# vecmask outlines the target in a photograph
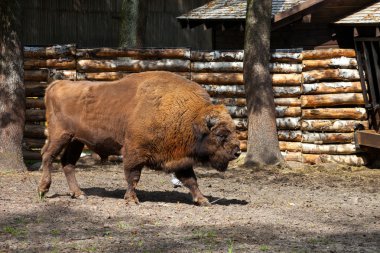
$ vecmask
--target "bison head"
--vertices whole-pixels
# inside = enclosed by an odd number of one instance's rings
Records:
[[[219,171],[226,171],[229,161],[238,158],[240,154],[239,141],[236,132],[236,127],[226,108],[221,105],[209,105],[204,111],[200,111],[200,115],[194,123],[194,129],[197,140],[196,150],[195,151],[197,159],[204,163],[208,163],[213,167]]]

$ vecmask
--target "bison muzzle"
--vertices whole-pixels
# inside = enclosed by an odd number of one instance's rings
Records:
[[[78,185],[74,171],[74,167],[85,145],[102,157],[113,155],[122,155],[127,184],[127,190],[124,198],[127,203],[139,203],[135,191],[143,166],[174,174],[190,190],[194,202],[199,205],[210,205],[199,189],[193,167],[197,163],[208,164],[220,171],[226,171],[229,162],[240,155],[239,143],[233,121],[224,105],[213,105],[207,92],[198,84],[173,73],[157,71],[131,74],[120,80],[111,82],[67,81],[56,81],[47,88],[45,97],[47,124],[47,141],[42,150],[42,176],[38,189],[41,198],[50,188],[52,163],[55,157],[62,153],[61,162],[72,197],[84,197],[84,193]]]

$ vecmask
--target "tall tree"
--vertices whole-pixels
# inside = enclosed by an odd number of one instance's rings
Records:
[[[248,116],[248,141],[247,154],[245,160],[246,166],[262,166],[276,164],[283,162],[283,158],[280,151],[277,134],[274,99],[272,84],[269,68],[270,52],[271,15],[272,5],[272,0],[247,0],[247,11],[245,31],[244,56],[244,77],[247,102]]]
[[[23,83],[23,70],[22,47],[19,39],[20,23],[20,4],[18,0],[1,0],[0,3],[0,171],[13,169],[20,170],[24,170],[25,166],[23,162],[22,151],[22,143],[25,115],[25,93]]]
[[[129,48],[137,48],[143,46],[145,31],[146,21],[147,17],[145,7],[146,3],[144,2],[147,0],[123,0],[122,3],[121,17],[120,40],[119,46]]]

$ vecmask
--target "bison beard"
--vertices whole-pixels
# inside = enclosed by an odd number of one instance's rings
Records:
[[[128,75],[119,81],[94,83],[88,82],[56,81],[47,88],[45,97],[47,124],[47,141],[42,150],[42,176],[38,189],[41,198],[49,191],[51,180],[51,171],[53,158],[62,152],[61,162],[72,196],[81,197],[85,196],[79,187],[75,176],[74,167],[85,145],[103,157],[114,154],[123,156],[124,171],[127,183],[127,190],[125,196],[126,203],[139,203],[135,191],[143,166],[172,173],[189,189],[196,204],[209,205],[208,201],[199,190],[193,167],[196,162],[206,163],[220,171],[226,171],[229,162],[240,155],[239,143],[235,131],[235,126],[225,107],[220,105],[212,105],[206,91],[196,83],[169,72],[155,71]]]

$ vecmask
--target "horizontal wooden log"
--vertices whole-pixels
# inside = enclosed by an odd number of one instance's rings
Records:
[[[366,108],[319,108],[317,109],[303,109],[302,112],[302,118],[305,119],[348,119],[363,120],[367,118]]]
[[[121,72],[109,72],[91,73],[86,73],[78,72],[77,75],[77,80],[82,80],[101,81],[111,81],[118,80],[122,78],[128,74]]]
[[[235,124],[236,126],[237,131],[238,130],[247,130],[248,125],[247,120],[246,118],[236,118],[234,119],[233,120]]]
[[[357,105],[364,105],[364,99],[362,93],[342,93],[338,94],[333,94],[311,95],[302,95],[301,98],[301,107],[305,108],[309,107],[327,107],[334,106]]]
[[[44,135],[45,127],[44,125],[43,125],[25,124],[24,135],[24,137],[29,138],[45,138],[45,133]]]
[[[325,119],[327,120],[302,120],[301,125],[301,130],[304,131],[309,131],[330,132],[338,132],[342,133],[353,132],[356,126],[360,124],[364,126],[365,129],[368,129],[368,121],[348,120],[329,120]]]
[[[211,96],[218,97],[245,97],[245,90],[244,85],[215,85],[203,84],[202,86],[204,87]]]
[[[288,117],[300,117],[301,115],[301,108],[299,107],[280,106],[276,106],[275,109],[276,116],[277,118]]]
[[[213,98],[212,96],[211,100],[213,104],[223,104],[227,106],[246,106],[246,99],[244,98]]]
[[[357,62],[355,58],[339,57],[341,58],[336,58],[317,60],[303,60],[302,65],[303,63],[303,71],[325,68],[337,68],[350,69],[354,69],[358,67]]]
[[[301,73],[303,68],[302,64],[286,63],[285,63],[274,62],[269,64],[269,69],[271,73]]]
[[[76,49],[76,45],[72,44],[68,44],[66,45],[56,45],[47,47],[43,47],[25,46],[24,49],[23,54],[24,52],[24,58],[58,58],[70,56],[75,56]]]
[[[273,89],[274,96],[275,98],[280,97],[299,97],[301,94],[301,87],[299,86],[282,87],[278,87],[274,86]]]
[[[281,152],[282,155],[285,161],[291,161],[298,162],[302,162],[302,153],[300,152]]]
[[[301,151],[302,147],[302,143],[298,142],[293,142],[279,141],[279,147],[281,151],[297,152]]]
[[[40,151],[34,151],[26,150],[21,151],[23,152],[23,159],[26,160],[40,160],[42,159]]]
[[[319,83],[303,84],[302,87],[303,94],[322,94],[341,93],[358,93],[362,92],[361,82],[333,82],[329,83],[323,82],[325,83]]]
[[[290,52],[275,52],[271,54],[271,61],[274,62],[283,62],[294,63],[298,63],[302,62],[303,57],[302,53],[298,52],[294,53]]]
[[[26,108],[29,109],[43,109],[45,108],[44,99],[42,98],[26,98]]]
[[[242,152],[246,152],[247,150],[247,141],[245,140],[240,140],[240,149]]]
[[[248,138],[248,131],[244,130],[245,131],[237,131],[237,135],[239,140],[247,140]]]
[[[298,117],[286,117],[284,118],[276,118],[276,123],[278,131],[279,130],[296,130],[300,129],[300,118]]]
[[[301,102],[300,98],[275,98],[274,101],[277,106],[292,106],[296,107],[297,106],[301,106]]]
[[[241,73],[192,73],[191,76],[191,80],[201,84],[229,84],[240,85],[244,84],[243,79],[243,74]]]
[[[217,61],[228,62],[243,61],[244,54],[244,50],[236,50],[234,51],[191,51],[191,55],[190,59],[193,61],[204,62],[202,61],[211,62]]]
[[[72,81],[76,80],[77,72],[76,70],[62,70],[50,69],[49,74],[49,81],[56,80],[72,80]]]
[[[300,86],[303,82],[303,76],[302,74],[298,74],[292,73],[290,74],[272,74],[272,85],[275,86]]]
[[[353,155],[330,155],[324,154],[319,157],[320,162],[325,163],[331,163],[344,164],[354,166],[364,166],[368,164],[368,160],[365,156]]]
[[[78,60],[77,65],[77,70],[80,72],[89,72],[112,71],[124,71],[137,72],[158,70],[173,71],[178,71],[176,72],[185,71],[190,71],[190,60],[174,59],[148,60],[140,60],[129,58],[117,58],[119,59],[95,60]]]
[[[160,59],[164,58],[175,59],[190,59],[190,50],[186,48],[161,49],[139,49],[117,48],[93,48],[91,49],[77,49],[76,56],[83,59],[96,58],[94,57],[100,58],[104,58],[127,57],[132,57],[136,59]]]
[[[279,141],[297,142],[301,142],[302,138],[302,131],[298,131],[281,130],[277,131]]]
[[[357,152],[354,144],[348,143],[350,144],[320,144],[302,143],[302,153],[317,154],[353,154]]]
[[[226,106],[232,118],[240,118],[247,117],[247,109],[244,105],[244,107],[236,106]]]
[[[324,59],[342,57],[355,58],[356,54],[354,49],[320,49],[316,50],[306,50],[302,52],[303,60],[320,59]]]
[[[354,69],[324,69],[322,70],[317,70],[305,71],[302,73],[303,77],[304,83],[312,83],[322,81],[356,81],[360,79],[360,78],[358,70]]]
[[[46,112],[45,110],[33,109],[27,109],[25,115],[25,116],[26,121],[31,121],[36,122],[45,121],[46,119]]]
[[[23,147],[26,149],[41,149],[43,147],[45,143],[45,139],[29,138],[24,138],[22,142]]]
[[[354,134],[353,132],[349,133],[328,133],[308,132],[304,132],[302,135],[302,142],[305,143],[323,144],[344,143],[350,143],[354,141]]]
[[[320,156],[322,155],[318,154],[302,154],[302,163],[313,164],[317,164],[321,163]]]
[[[46,82],[36,82],[26,81],[24,82],[25,92],[25,96],[28,97],[40,97],[44,96],[45,92],[45,90],[49,84]]]
[[[24,69],[36,69],[45,68],[64,69],[75,69],[76,67],[76,60],[72,58],[60,58],[58,59],[25,59],[24,62]]]
[[[191,65],[191,70],[193,73],[196,72],[220,72],[224,73],[229,72],[243,72],[243,62],[192,62]]]
[[[42,69],[38,70],[26,70],[24,73],[24,80],[27,81],[42,81],[46,82],[48,80],[49,72],[47,69]]]

